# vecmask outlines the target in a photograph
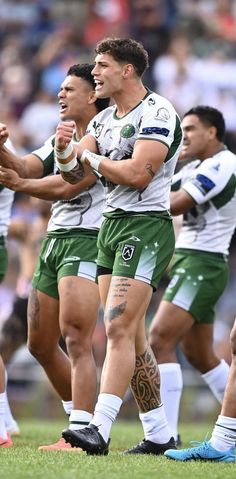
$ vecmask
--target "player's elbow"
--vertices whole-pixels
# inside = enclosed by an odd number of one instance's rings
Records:
[[[147,179],[144,175],[140,174],[134,174],[136,175],[132,175],[132,177],[130,181],[130,186],[136,189],[141,190],[145,189],[148,185],[150,183],[149,179]]]

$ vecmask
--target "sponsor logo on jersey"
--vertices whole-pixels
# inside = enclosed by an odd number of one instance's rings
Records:
[[[192,183],[201,191],[203,195],[205,195],[211,190],[215,187],[215,183],[209,178],[204,175],[200,174],[197,174],[196,178],[192,180]]]
[[[132,124],[128,124],[123,126],[120,132],[120,136],[123,138],[129,138],[133,136],[134,136],[135,132],[135,129],[133,125]]]
[[[98,123],[95,127],[95,137],[98,138],[100,137],[98,136],[100,136],[104,126],[104,124],[102,124]]]
[[[135,247],[134,245],[130,245],[126,244],[127,245],[124,245],[122,252],[122,257],[124,261],[128,261],[132,259],[135,249]]]
[[[161,135],[167,137],[169,135],[169,131],[171,131],[166,128],[154,127],[144,127],[141,132],[141,134],[145,135],[149,135],[156,134]]]
[[[155,119],[160,121],[167,122],[170,118],[170,114],[168,110],[166,108],[162,107],[157,110],[157,115],[156,113]]]

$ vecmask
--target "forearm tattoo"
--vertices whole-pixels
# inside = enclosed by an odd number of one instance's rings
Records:
[[[68,172],[61,171],[61,175],[65,181],[66,181],[72,184],[75,184],[81,181],[85,176],[85,171],[83,165],[78,161],[77,165],[70,171]]]
[[[152,169],[152,165],[149,163],[147,163],[145,167],[145,168],[150,176],[153,178],[155,175],[155,174]]]
[[[160,376],[158,366],[154,355],[150,347],[141,355],[136,357],[136,361],[134,374],[131,381],[131,389],[136,402],[141,413],[147,412],[160,406],[161,405],[160,390]]]
[[[32,289],[32,290],[29,296],[27,313],[28,317],[28,322],[31,323],[32,327],[34,330],[38,330],[39,328],[39,313],[40,309],[39,302],[36,289]]]

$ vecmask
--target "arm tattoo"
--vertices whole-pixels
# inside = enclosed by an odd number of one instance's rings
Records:
[[[61,171],[61,175],[65,181],[66,181],[72,184],[75,184],[79,182],[85,177],[85,173],[83,165],[78,161],[77,165],[70,171],[68,172]]]
[[[157,363],[154,355],[150,347],[141,355],[136,357],[136,361],[134,374],[131,381],[131,389],[136,402],[141,413],[147,412],[153,409],[155,409],[161,405],[160,390],[160,375]]]
[[[27,312],[28,317],[28,321],[29,325],[31,322],[32,327],[35,331],[39,329],[39,313],[40,309],[39,302],[37,294],[37,290],[33,288],[29,296]]]
[[[153,172],[151,163],[147,163],[145,167],[145,169],[146,169],[148,173],[151,177],[152,179],[155,175],[155,173]]]
[[[125,312],[125,306],[126,308],[127,301],[120,303],[120,304],[109,309],[106,314],[106,320],[111,321],[123,314],[124,310]]]

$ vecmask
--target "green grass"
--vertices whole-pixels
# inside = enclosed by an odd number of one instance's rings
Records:
[[[20,422],[21,436],[14,439],[14,448],[0,450],[0,478],[5,479],[94,479],[147,479],[151,478],[160,479],[227,479],[236,477],[236,464],[222,464],[202,462],[178,463],[168,460],[164,457],[146,456],[122,456],[122,450],[139,442],[142,437],[142,430],[139,422],[116,422],[112,430],[112,438],[109,455],[105,457],[88,456],[84,453],[73,452],[39,452],[37,449],[39,445],[53,442],[59,439],[61,431],[66,425],[61,422],[39,421],[26,420]],[[201,423],[195,424],[181,425],[180,432],[185,446],[189,446],[190,440],[194,439],[202,441],[207,432],[212,430],[212,424]]]

